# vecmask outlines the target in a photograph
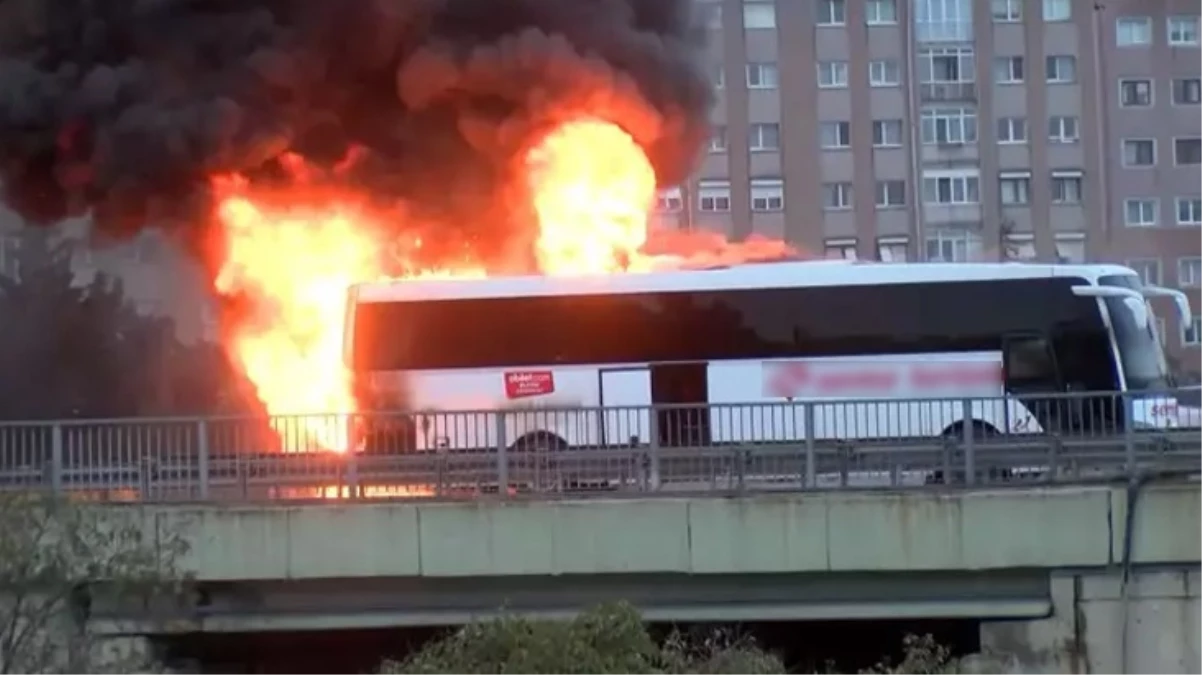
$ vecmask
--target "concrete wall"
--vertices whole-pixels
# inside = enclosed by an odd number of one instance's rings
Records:
[[[1199,571],[1196,566],[1192,569],[1133,569],[1127,589],[1123,589],[1121,569],[1055,574],[1052,580],[1053,614],[1045,619],[991,622],[981,625],[983,654],[974,660],[978,672],[1117,673],[1201,673]]]
[[[1197,481],[1146,486],[1139,492],[1130,547],[1130,583],[1122,584],[1129,495],[1126,487],[1088,486],[977,491],[779,494],[741,498],[601,499],[552,502],[380,503],[299,505],[138,507],[148,527],[182,532],[194,545],[186,564],[201,580],[243,582],[221,585],[250,604],[207,608],[278,630],[278,616],[299,616],[318,625],[344,625],[359,610],[348,604],[345,617],[318,616],[326,601],[297,604],[308,612],[272,613],[267,588],[305,588],[317,583],[379,596],[389,583],[415,582],[427,586],[450,583],[505,584],[517,580],[634,579],[638,575],[684,573],[694,580],[780,576],[798,580],[841,571],[879,577],[884,573],[938,572],[940,579],[968,570],[987,575],[995,587],[1010,573],[1048,574],[1046,616],[1005,620],[983,608],[978,615],[995,617],[980,629],[984,653],[965,667],[974,672],[1199,672],[1199,562],[1202,557],[1202,501]],[[412,613],[415,597],[406,596],[405,608]]]
[[[738,498],[672,498],[446,503],[383,503],[299,505],[144,507],[149,527],[182,531],[194,547],[185,565],[203,581],[388,577],[444,577],[675,572],[713,574],[772,572],[974,570],[1032,567],[1056,568],[1107,566],[1121,560],[1127,496],[1123,488],[1096,486],[957,492],[787,494]],[[1138,563],[1199,563],[1200,495],[1197,483],[1145,487],[1138,505],[1133,558]]]

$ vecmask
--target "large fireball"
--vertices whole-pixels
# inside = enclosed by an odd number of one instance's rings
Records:
[[[344,420],[357,406],[341,354],[348,288],[354,283],[385,278],[387,270],[399,267],[412,271],[407,277],[434,275],[481,275],[481,269],[440,264],[439,269],[414,269],[410,261],[386,260],[385,253],[393,254],[397,226],[349,190],[320,189],[299,171],[295,187],[286,190],[257,188],[238,178],[221,179],[217,185],[222,194],[217,211],[227,251],[215,283],[219,293],[250,298],[250,312],[226,323],[223,337],[227,350],[254,386],[267,411],[274,416],[298,416],[282,439],[284,451],[347,450]],[[526,152],[522,164],[537,226],[535,258],[542,273],[557,274],[613,272],[625,268],[647,239],[647,215],[655,194],[655,172],[640,146],[618,126],[592,118],[560,124]],[[290,161],[301,169],[300,159]]]
[[[654,170],[642,149],[630,135],[615,125],[595,119],[585,119],[567,123],[555,129],[528,153],[529,182],[539,230],[536,254],[541,270],[547,274],[583,274],[622,271],[647,241],[647,216],[655,197],[656,178]]]

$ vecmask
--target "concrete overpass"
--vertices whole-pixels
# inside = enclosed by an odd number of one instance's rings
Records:
[[[1199,672],[1200,495],[1197,481],[1131,487],[1106,485],[964,491],[812,492],[724,498],[710,496],[404,503],[400,502],[286,505],[150,505],[134,507],[149,530],[182,532],[193,545],[185,564],[201,585],[196,605],[149,622],[115,608],[97,609],[95,628],[114,633],[288,630],[459,623],[502,609],[549,615],[566,614],[592,602],[623,597],[640,605],[651,619],[684,621],[920,617],[990,618],[982,629],[982,644],[1020,660],[1021,668],[1070,672]]]

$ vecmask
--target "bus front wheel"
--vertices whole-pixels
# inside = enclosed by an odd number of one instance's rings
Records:
[[[974,440],[984,440],[997,436],[999,433],[995,427],[988,423],[973,419],[971,423],[971,436]],[[947,442],[956,445],[962,443],[965,437],[965,428],[963,422],[956,422],[945,429],[940,437]],[[1008,478],[1011,470],[1004,468],[996,468],[991,466],[985,474],[991,482],[999,479],[1004,480]],[[947,480],[942,469],[937,469],[927,475],[926,484],[945,484]],[[960,483],[964,482],[964,473],[962,469],[953,469],[952,474],[953,482]]]

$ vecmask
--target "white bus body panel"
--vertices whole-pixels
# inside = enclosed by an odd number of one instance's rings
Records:
[[[771,361],[753,360],[711,363],[708,367],[708,409],[711,442],[724,444],[746,442],[803,442],[807,437],[805,403],[813,403],[814,440],[919,438],[938,436],[964,419],[967,404],[970,418],[1001,433],[1027,433],[1041,431],[1028,411],[1016,400],[1005,397],[1001,379],[1001,355],[995,351],[973,353],[867,356]],[[384,393],[402,388],[410,393],[414,410],[430,412],[417,424],[419,449],[497,447],[497,428],[487,411],[502,410],[529,411],[505,417],[505,445],[534,434],[551,434],[571,446],[620,445],[651,442],[651,377],[647,364],[625,364],[602,367],[588,366],[445,370],[374,374],[373,385]],[[543,393],[527,392],[514,399],[507,387],[507,377],[537,374],[546,379]],[[460,411],[481,411],[477,416]]]

